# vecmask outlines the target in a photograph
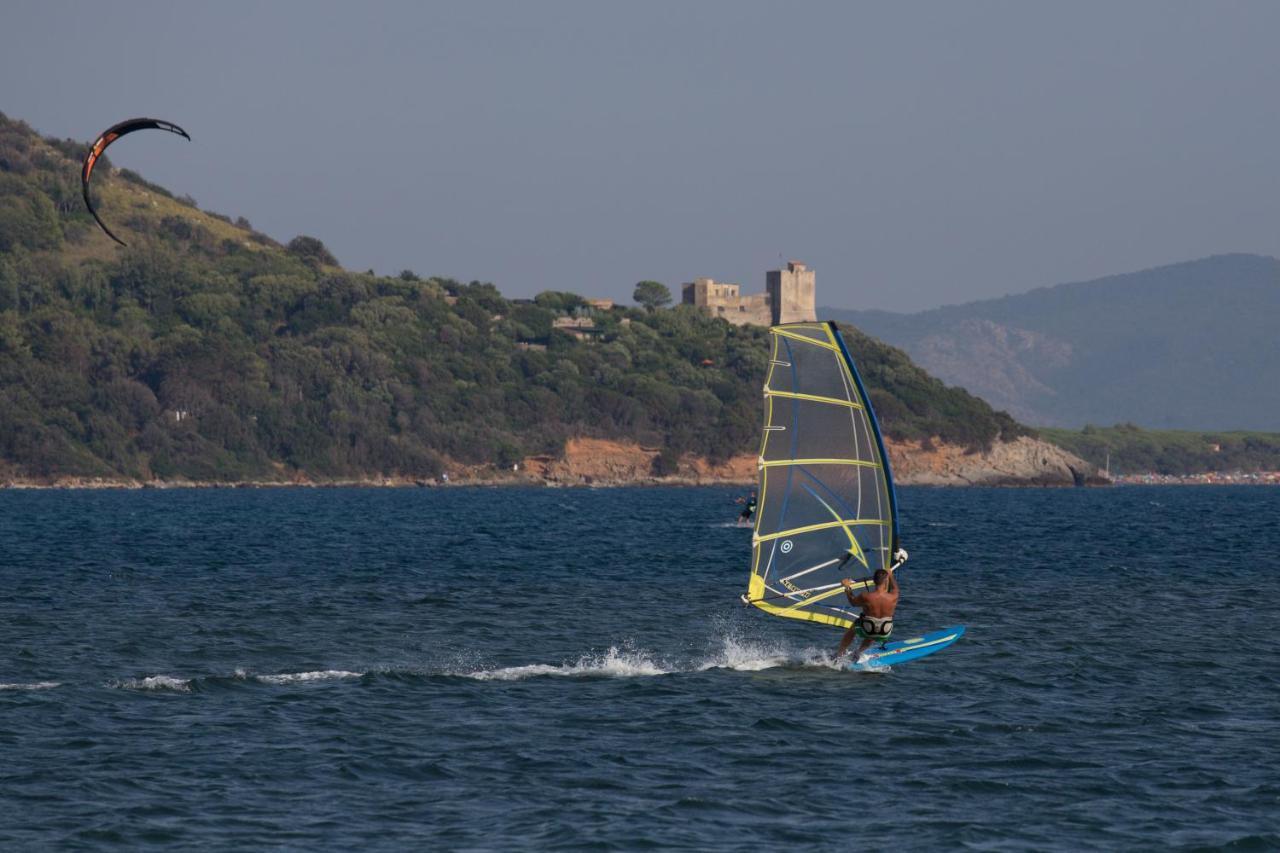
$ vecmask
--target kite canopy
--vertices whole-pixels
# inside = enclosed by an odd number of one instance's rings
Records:
[[[89,193],[90,180],[95,164],[108,146],[121,137],[138,130],[149,129],[165,130],[191,140],[190,136],[179,126],[167,121],[149,118],[134,118],[111,126],[97,138],[86,155],[82,169],[82,188],[84,200],[89,211],[106,234],[121,245],[127,245],[112,233],[102,220],[93,206]]]

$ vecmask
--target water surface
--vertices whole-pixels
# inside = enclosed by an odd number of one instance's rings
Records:
[[[736,602],[746,583],[750,531],[733,528],[735,492],[722,489],[0,491],[0,846],[288,848],[765,849],[794,844],[819,849],[1280,848],[1280,489],[1166,487],[1101,490],[902,490],[903,538],[913,557],[904,573],[899,635],[964,623],[970,632],[948,651],[882,674],[852,674],[827,665],[839,631],[767,616]]]

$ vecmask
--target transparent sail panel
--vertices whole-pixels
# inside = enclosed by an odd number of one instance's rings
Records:
[[[773,326],[770,365],[765,387],[763,432],[760,455],[759,503],[755,529],[749,601],[775,615],[848,627],[857,615],[843,594],[842,577],[869,586],[871,573],[890,564],[894,539],[894,518],[890,475],[882,458],[874,421],[837,333],[831,325],[811,323]]]

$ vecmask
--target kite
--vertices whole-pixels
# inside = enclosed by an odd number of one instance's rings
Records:
[[[191,137],[178,125],[162,120],[147,118],[135,118],[118,123],[104,131],[93,144],[86,155],[82,169],[82,186],[84,200],[89,211],[105,233],[122,246],[127,245],[112,233],[99,216],[91,201],[89,189],[92,171],[98,159],[109,145],[122,136],[143,129],[153,129],[164,130],[180,135],[190,141]]]

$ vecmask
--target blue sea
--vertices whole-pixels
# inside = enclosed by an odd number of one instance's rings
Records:
[[[1080,490],[901,490],[902,533],[913,559],[903,570],[898,636],[964,623],[968,634],[945,652],[880,673],[849,673],[829,664],[839,630],[769,616],[737,602],[748,577],[749,530],[734,528],[733,489],[562,489],[0,491],[0,848],[734,850],[1280,849],[1280,489],[1139,487]]]

